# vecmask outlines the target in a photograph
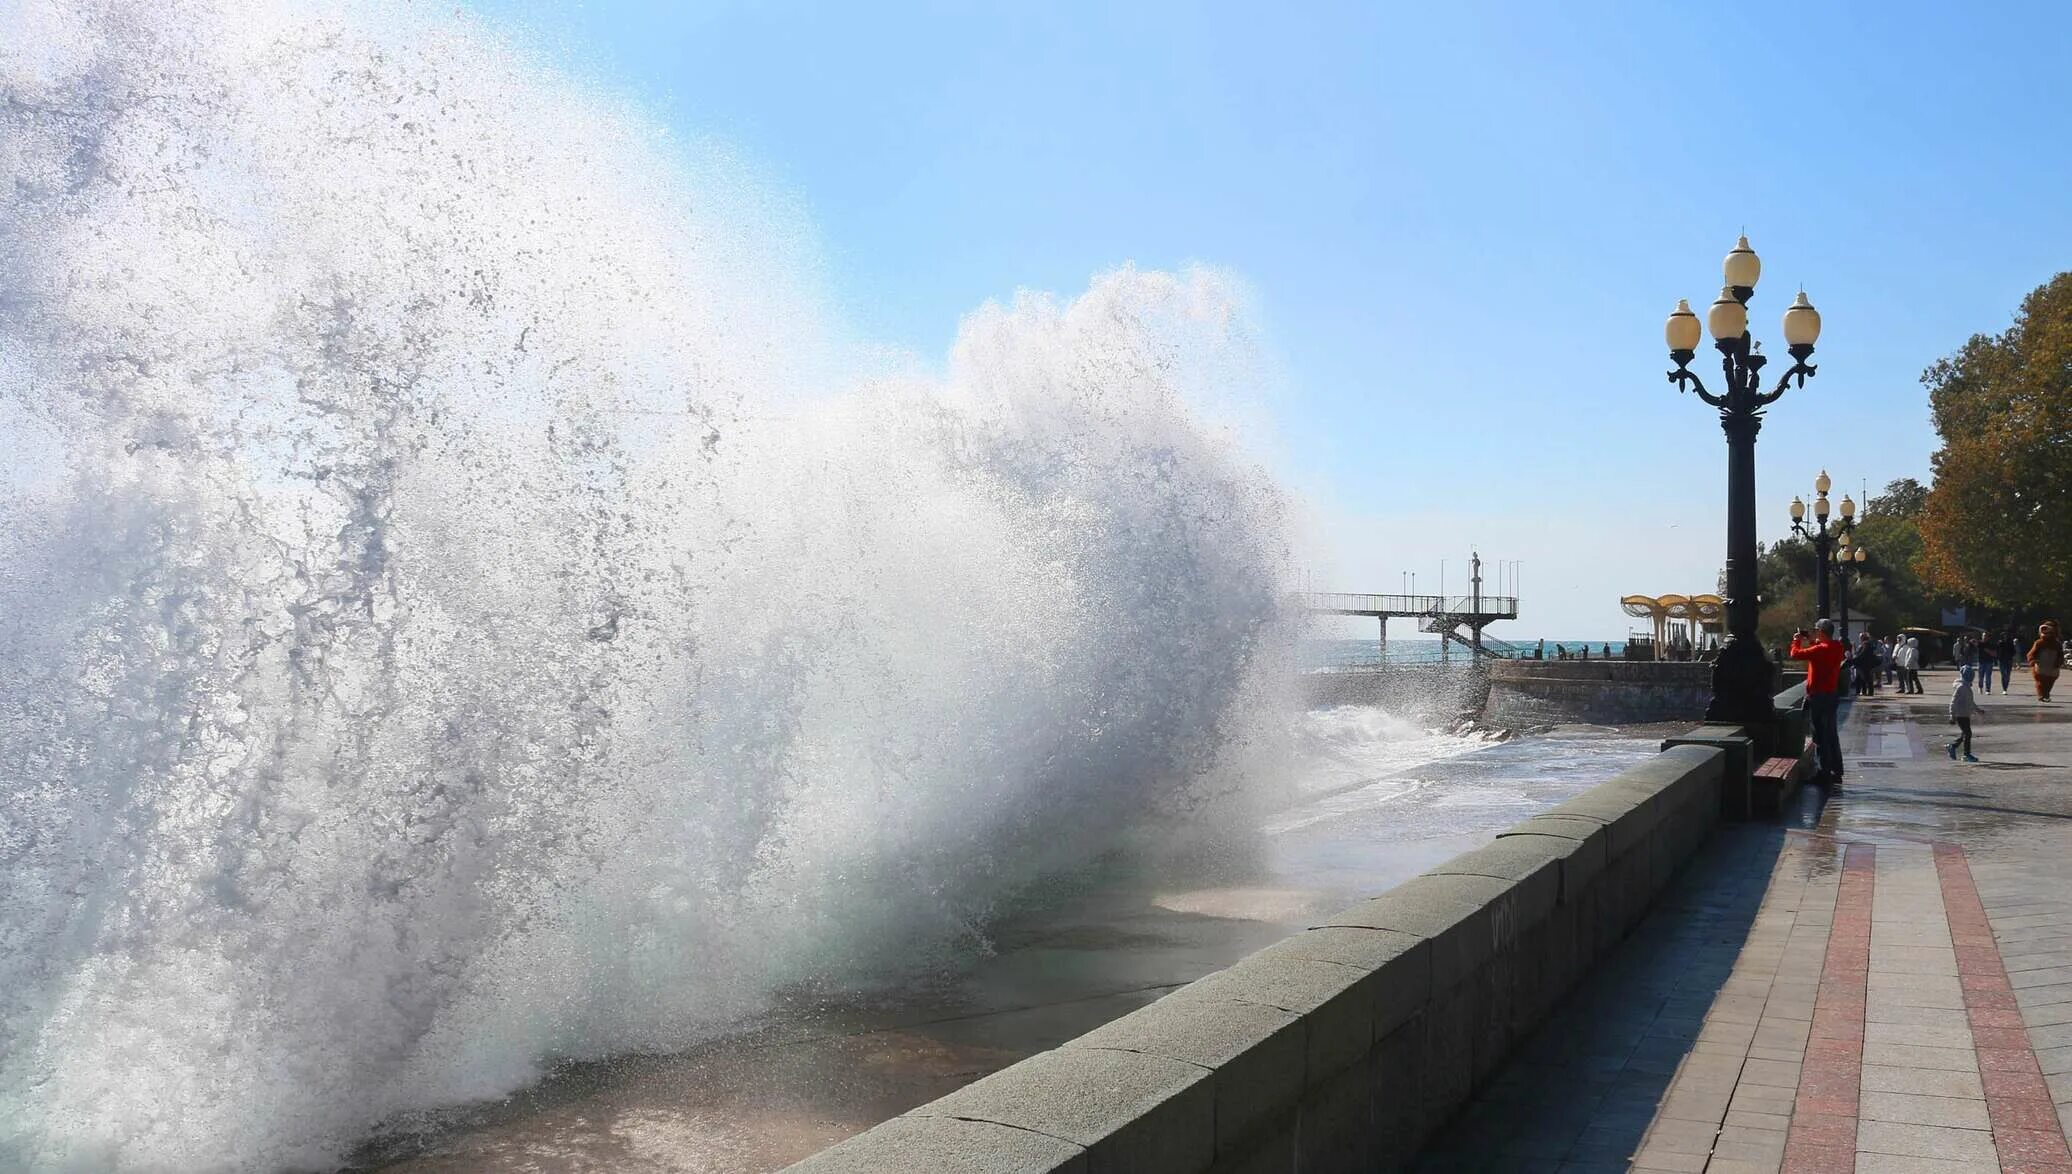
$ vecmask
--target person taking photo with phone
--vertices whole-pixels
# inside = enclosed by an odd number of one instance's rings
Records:
[[[1824,617],[1816,623],[1814,630],[1800,629],[1795,633],[1787,654],[1791,659],[1804,661],[1807,666],[1805,706],[1814,737],[1817,768],[1815,780],[1839,786],[1843,778],[1844,768],[1839,741],[1838,718],[1840,672],[1849,650],[1844,643],[1834,638],[1835,624]]]

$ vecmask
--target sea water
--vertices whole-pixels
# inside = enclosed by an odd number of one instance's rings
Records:
[[[973,310],[944,361],[891,361],[849,337],[818,291],[809,229],[716,145],[673,142],[639,115],[544,68],[466,19],[401,5],[9,0],[0,20],[0,436],[10,457],[0,513],[0,1168],[91,1171],[275,1170],[333,1167],[378,1121],[519,1088],[558,1060],[677,1048],[727,1031],[787,988],[878,980],[973,949],[1000,901],[1123,844],[1252,826],[1279,784],[1292,665],[1282,497],[1222,419],[1258,375],[1240,293],[1215,272],[1109,272],[1069,299],[1032,294]]]

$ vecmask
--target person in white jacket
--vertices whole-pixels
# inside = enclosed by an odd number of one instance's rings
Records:
[[[1959,735],[1950,742],[1946,749],[1950,758],[1957,759],[1961,743],[1964,762],[1978,762],[1972,751],[1973,734],[1972,718],[1984,712],[1974,696],[1972,685],[1974,666],[1967,664],[1962,666],[1960,676],[1954,687],[1949,709],[1951,720],[1959,728]]]
[[[1920,694],[1924,692],[1919,676],[1919,671],[1921,656],[1918,637],[1908,636],[1898,654],[1901,671],[1901,693]]]

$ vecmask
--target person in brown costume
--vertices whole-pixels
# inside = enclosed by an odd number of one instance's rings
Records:
[[[2063,667],[2064,653],[2056,621],[2047,621],[2039,627],[2039,636],[2027,653],[2026,660],[2032,669],[2038,699],[2050,702],[2052,689]]]

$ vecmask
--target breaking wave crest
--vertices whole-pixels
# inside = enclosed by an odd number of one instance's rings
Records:
[[[899,374],[846,348],[818,304],[805,234],[717,148],[672,146],[639,117],[546,70],[466,20],[368,8],[5,0],[0,88],[0,439],[18,456],[0,516],[0,1166],[94,1171],[332,1167],[374,1124],[402,1112],[507,1092],[558,1059],[684,1046],[755,1013],[789,986],[865,982],[966,949],[1001,900],[1140,834],[1240,809],[1277,723],[1284,670],[1281,497],[1214,415],[1258,375],[1239,296],[1214,272],[1109,272],[1071,301],[1030,295],[970,315],[941,375]]]

